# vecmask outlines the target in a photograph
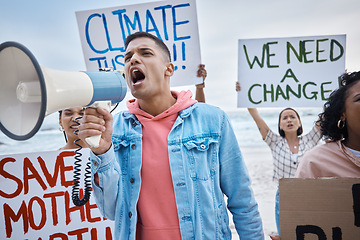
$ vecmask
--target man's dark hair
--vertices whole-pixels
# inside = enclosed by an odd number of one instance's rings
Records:
[[[331,93],[328,100],[324,105],[324,111],[319,115],[319,119],[318,121],[320,125],[322,135],[328,140],[334,141],[338,141],[342,139],[347,139],[348,133],[345,119],[345,126],[341,128],[338,126],[338,122],[341,118],[346,109],[345,108],[345,102],[348,96],[349,89],[351,89],[356,83],[360,81],[360,71],[356,72],[342,74],[339,78],[340,87],[336,90]]]
[[[149,33],[145,32],[135,32],[127,37],[125,43],[125,48],[127,48],[130,42],[135,39],[144,37],[145,38],[149,38],[155,41],[155,42],[165,54],[168,58],[169,62],[171,61],[171,56],[170,52],[168,48],[162,40],[155,36]]]

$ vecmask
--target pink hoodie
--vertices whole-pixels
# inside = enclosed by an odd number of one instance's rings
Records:
[[[178,116],[178,112],[197,102],[191,98],[193,94],[189,91],[176,92],[172,90],[172,95],[177,99],[176,103],[167,110],[160,114],[154,117],[140,109],[137,100],[130,100],[127,104],[130,113],[134,114],[142,124],[142,156],[141,179],[141,185],[140,194],[137,207],[138,208],[139,218],[137,226],[137,239],[146,240],[153,240],[170,239],[172,240],[181,239],[180,229],[176,203],[169,161],[167,137]]]

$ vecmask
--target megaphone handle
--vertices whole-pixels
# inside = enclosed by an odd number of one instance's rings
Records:
[[[91,147],[97,148],[98,146],[99,148],[99,144],[101,137],[101,135],[99,135],[95,136],[89,137],[85,139],[86,143]],[[111,107],[111,101],[97,101],[92,104],[92,105],[88,106],[94,108],[101,107],[107,110],[108,111],[110,111]]]

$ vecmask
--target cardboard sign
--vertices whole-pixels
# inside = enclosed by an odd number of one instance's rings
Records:
[[[171,60],[175,66],[175,72],[171,80],[171,86],[177,86],[195,84],[201,83],[203,79],[196,77],[199,64],[201,63],[199,37],[196,8],[196,4],[195,0],[174,0],[172,1],[162,1],[140,4],[108,8],[76,12],[81,41],[87,69],[89,71],[97,71],[101,68],[109,68],[111,67],[115,70],[122,70],[124,66],[124,54],[125,50],[124,43],[127,36],[134,32],[141,31],[150,33],[161,39],[168,47],[172,56]]]
[[[97,207],[93,196],[90,197],[90,201],[80,208],[73,205],[71,196],[73,177],[74,156],[77,156],[74,151],[54,151],[37,153],[19,154],[8,156],[0,156],[0,239],[26,239],[30,240],[47,239],[61,240],[80,239],[97,239],[112,240],[114,225],[113,221],[107,220],[103,218]],[[82,149],[83,168],[88,160],[89,154],[89,149]],[[83,185],[83,174],[81,174],[81,188]],[[82,197],[82,191],[80,191],[80,197]]]
[[[338,77],[345,72],[345,67],[346,35],[333,35],[329,36],[295,37],[291,38],[255,39],[240,39],[238,47],[238,80],[241,86],[241,91],[238,92],[238,107],[321,107],[328,98],[331,92],[339,87]]]
[[[313,179],[295,179],[281,179],[279,183],[280,228],[282,240],[294,240],[298,239],[307,240],[351,240],[360,239],[360,178],[335,178]]]

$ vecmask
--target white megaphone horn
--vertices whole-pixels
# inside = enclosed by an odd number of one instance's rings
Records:
[[[67,108],[73,107],[100,106],[109,110],[111,103],[117,103],[122,101],[126,94],[127,89],[125,80],[121,73],[117,71],[99,72],[68,72],[45,68],[39,65],[32,53],[24,46],[16,42],[5,42],[0,45],[0,130],[9,137],[16,140],[27,140],[37,133],[42,124],[44,117],[54,112]],[[95,136],[86,140],[91,147],[97,147],[101,136]]]

